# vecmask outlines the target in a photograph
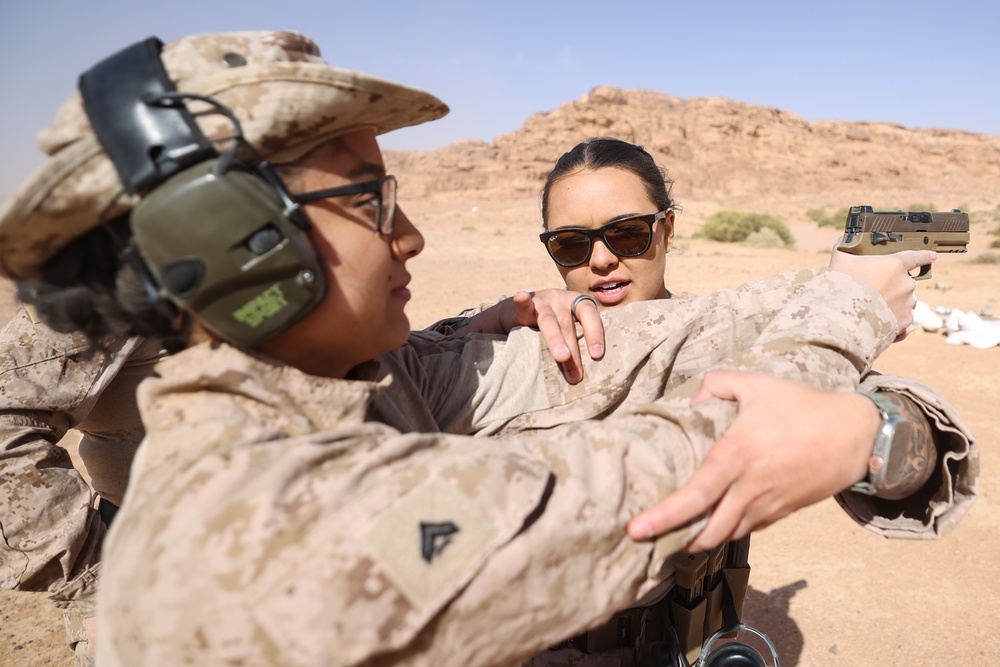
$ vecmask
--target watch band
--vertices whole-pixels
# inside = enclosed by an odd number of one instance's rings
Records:
[[[873,401],[878,409],[881,416],[881,423],[877,432],[871,456],[868,461],[868,473],[865,479],[850,486],[849,490],[868,495],[874,495],[884,482],[887,464],[896,429],[896,424],[902,419],[902,415],[895,404],[877,393],[869,392],[857,392]]]

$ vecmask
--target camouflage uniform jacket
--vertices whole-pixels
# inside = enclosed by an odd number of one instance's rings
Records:
[[[844,274],[796,275],[741,296],[753,307],[732,309],[725,295],[686,302],[648,302],[608,316],[608,352],[603,363],[588,366],[586,386],[566,390],[552,370],[523,373],[545,351],[537,333],[522,328],[506,341],[480,336],[456,351],[422,357],[425,375],[379,381],[323,379],[223,344],[196,346],[158,364],[160,376],[138,390],[147,437],[137,456],[123,508],[106,542],[104,578],[99,592],[98,661],[103,667],[172,664],[313,665],[513,665],[535,652],[595,625],[654,591],[670,577],[668,560],[698,526],[646,543],[633,543],[622,530],[632,514],[669,493],[687,478],[735,413],[734,405],[717,400],[689,408],[697,377],[650,403],[645,397],[662,391],[671,360],[703,326],[743,335],[699,338],[701,347],[725,349],[717,366],[765,371],[835,389],[851,389],[893,337],[894,319],[874,292]],[[496,440],[438,433],[420,415],[451,404],[446,426],[502,431],[547,429]],[[451,377],[437,397],[418,392],[409,406],[395,387]],[[401,409],[393,426],[371,420],[378,395],[390,396]],[[606,420],[565,423],[607,410],[609,406],[619,406]],[[530,409],[523,423],[517,424],[517,397]],[[630,396],[632,384],[647,382],[660,386]],[[773,317],[764,325],[754,313],[769,306]],[[403,368],[410,359],[389,356],[383,362]],[[745,344],[735,342],[755,329],[758,333]]]
[[[0,333],[5,347],[0,362],[0,499],[0,525],[4,539],[0,543],[0,586],[6,589],[39,590],[62,588],[70,579],[79,579],[99,560],[98,545],[104,529],[93,503],[95,492],[117,505],[122,502],[132,457],[144,434],[136,405],[135,387],[164,355],[159,343],[133,338],[114,340],[104,350],[94,350],[81,334],[60,334],[32,321],[24,309],[20,309]],[[70,428],[80,431],[79,451],[90,475],[94,490],[74,467],[67,451],[58,444]]]

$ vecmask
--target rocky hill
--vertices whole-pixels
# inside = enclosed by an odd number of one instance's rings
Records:
[[[791,112],[718,98],[683,99],[648,90],[624,90],[607,86],[595,88],[579,99],[530,117],[518,131],[497,137],[492,143],[464,141],[430,152],[388,151],[387,160],[404,185],[406,197],[468,197],[493,201],[536,196],[556,157],[585,138],[608,135],[644,145],[676,182],[675,191],[680,201],[716,202],[731,207],[788,203],[789,207],[840,207],[858,203],[901,206],[920,201],[942,209],[954,207],[992,209],[1000,203],[1000,137],[943,129],[914,129],[887,123],[823,121],[808,122]]]

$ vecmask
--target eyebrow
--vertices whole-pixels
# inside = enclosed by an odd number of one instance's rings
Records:
[[[350,170],[347,177],[352,179],[366,175],[372,175],[378,178],[383,177],[386,173],[384,165],[368,162],[363,162],[362,164]]]

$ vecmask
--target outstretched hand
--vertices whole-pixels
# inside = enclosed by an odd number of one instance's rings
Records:
[[[914,331],[913,309],[918,301],[915,292],[916,282],[910,272],[920,267],[931,264],[937,257],[937,253],[929,250],[908,250],[885,255],[854,255],[839,251],[835,247],[830,260],[830,268],[853,276],[870,284],[876,288],[889,306],[896,318],[898,327],[896,341],[901,341]]]
[[[683,487],[630,521],[626,530],[633,539],[642,540],[662,535],[709,514],[706,526],[685,549],[691,552],[704,551],[764,527],[801,508],[839,492],[863,477],[879,421],[878,413],[871,401],[855,393],[822,391],[800,382],[780,379],[756,373],[717,371],[707,373],[692,403],[692,407],[713,398],[738,402],[740,415],[712,447],[701,466]]]

